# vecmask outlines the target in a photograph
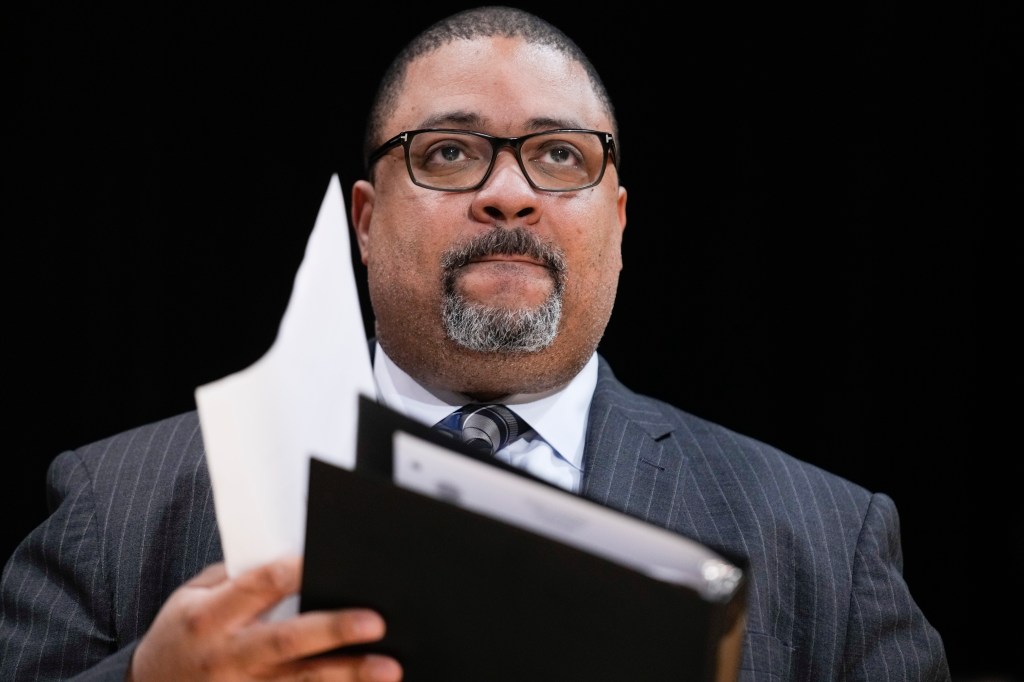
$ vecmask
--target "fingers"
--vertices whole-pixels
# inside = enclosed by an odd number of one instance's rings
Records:
[[[385,633],[385,623],[380,615],[368,609],[352,609],[310,612],[277,622],[263,622],[258,616],[287,596],[299,591],[301,577],[301,558],[293,557],[276,561],[246,571],[228,581],[223,564],[213,564],[190,581],[195,586],[210,586],[199,604],[190,613],[189,629],[200,637],[205,632],[236,631],[228,656],[256,669],[272,668],[288,661],[297,662],[307,657],[328,652],[344,646],[381,640]]]
[[[398,662],[388,656],[372,655],[350,658],[321,659],[298,663],[281,672],[281,679],[310,680],[330,680],[340,682],[400,682],[404,672]]]
[[[222,569],[215,564],[192,579],[200,586],[208,584],[211,591],[203,598],[202,614],[196,614],[201,621],[194,624],[198,630],[228,628],[250,622],[288,596],[297,592],[300,586],[301,574],[301,559],[296,556],[271,562],[245,571],[232,580],[222,579],[218,582],[214,582]]]
[[[368,655],[363,658],[356,670],[357,674],[356,679],[362,682],[399,682],[403,675],[403,671],[399,663],[392,658],[378,655]]]
[[[185,585],[192,587],[211,587],[224,581],[228,578],[226,568],[224,562],[219,562],[205,567],[202,571],[186,582]]]
[[[308,612],[281,622],[255,624],[238,636],[236,657],[261,669],[284,662],[326,652],[348,645],[375,641],[381,639],[385,632],[385,622],[376,612],[364,609],[346,609],[348,610]]]
[[[385,623],[379,614],[366,608],[310,612],[273,622],[258,617],[283,598],[297,592],[301,581],[301,559],[283,559],[244,572],[230,580],[222,563],[209,566],[172,594],[138,645],[132,660],[133,679],[151,681],[208,680],[340,680],[344,682],[395,682],[401,679],[403,671],[395,660],[381,655],[318,656],[349,645],[377,641],[385,635]]]

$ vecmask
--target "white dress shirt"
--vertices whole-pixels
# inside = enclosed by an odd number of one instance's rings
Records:
[[[570,491],[579,492],[582,476],[582,463],[589,409],[597,381],[597,358],[595,353],[578,374],[563,388],[542,393],[511,395],[496,401],[509,406],[532,427],[520,438],[496,453],[496,457]],[[477,401],[456,392],[429,390],[418,383],[390,359],[378,343],[374,355],[373,370],[379,402],[412,418],[432,426],[465,404]]]

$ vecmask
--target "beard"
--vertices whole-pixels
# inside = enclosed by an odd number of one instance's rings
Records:
[[[447,251],[442,255],[442,320],[446,335],[453,342],[467,349],[480,352],[530,353],[542,350],[551,345],[557,334],[561,316],[566,266],[561,251],[522,228],[496,228],[481,236]],[[460,268],[472,260],[494,254],[528,256],[544,263],[551,273],[553,284],[551,294],[538,306],[511,309],[470,302],[456,288]]]

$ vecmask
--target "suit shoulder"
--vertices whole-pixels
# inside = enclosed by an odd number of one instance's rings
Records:
[[[197,412],[193,410],[128,429],[85,445],[61,453],[54,461],[52,467],[54,473],[83,466],[93,481],[101,485],[105,481],[110,483],[128,477],[154,476],[169,469],[177,470],[194,468],[204,461],[204,450]]]
[[[659,398],[635,392],[617,380],[606,363],[602,363],[595,400],[603,406],[627,411],[634,420],[644,420],[653,435],[660,433],[672,435],[661,442],[668,447],[673,442],[685,458],[698,461],[712,469],[730,470],[730,476],[740,471],[753,478],[776,477],[784,476],[794,481],[800,481],[815,488],[824,487],[844,491],[844,495],[851,496],[866,504],[872,493],[858,484],[831,472],[812,462],[798,458],[775,446],[706,418],[694,414]]]

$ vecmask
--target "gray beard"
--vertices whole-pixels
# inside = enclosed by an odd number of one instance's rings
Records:
[[[442,258],[443,282],[442,320],[448,338],[462,347],[479,352],[513,352],[524,353],[540,351],[551,345],[557,334],[561,316],[565,274],[565,259],[559,250],[522,228],[496,228],[448,251]],[[550,269],[554,284],[552,292],[540,306],[529,308],[509,309],[470,302],[455,289],[459,268],[475,257],[481,257],[489,254],[525,254],[544,262]]]
[[[469,302],[461,295],[453,291],[445,293],[442,312],[444,327],[448,338],[457,344],[473,351],[486,352],[535,352],[547,348],[555,339],[560,321],[562,305],[562,291],[557,287],[539,307],[508,310]]]

